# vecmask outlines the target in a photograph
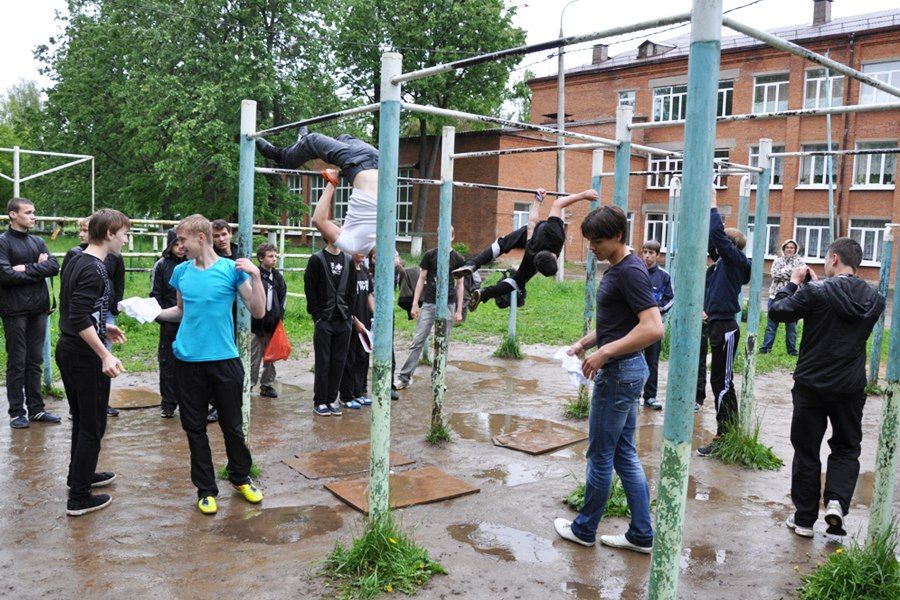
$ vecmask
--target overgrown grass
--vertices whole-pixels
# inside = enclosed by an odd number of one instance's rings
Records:
[[[448,573],[441,565],[430,558],[428,552],[416,544],[411,537],[398,527],[389,513],[382,518],[369,521],[361,537],[353,541],[349,548],[338,542],[330,555],[325,559],[319,572],[321,576],[328,578],[336,587],[335,593],[328,596],[349,600],[374,598],[382,593],[400,592],[412,596],[434,575]]]
[[[585,419],[589,416],[590,402],[587,393],[582,394],[581,391],[578,396],[567,400],[564,409],[564,415],[569,418],[576,419]]]
[[[896,558],[897,540],[897,531],[895,527],[879,536],[870,545],[862,546],[855,542],[848,547],[837,548],[824,563],[803,579],[803,585],[798,589],[801,600],[840,600],[855,599],[878,600],[895,600],[900,597],[900,564]]]
[[[495,351],[493,355],[498,358],[521,360],[524,356],[522,352],[517,338],[505,337],[499,348]]]
[[[227,480],[228,478],[227,463],[218,469],[217,473],[217,477],[221,480]],[[250,477],[254,479],[258,478],[261,472],[261,469],[258,464],[252,463],[250,471]]]
[[[627,504],[627,500],[624,488],[618,476],[614,474],[612,481],[610,494],[608,498],[604,516],[624,517],[626,518],[630,517],[630,511]],[[576,488],[562,501],[575,510],[579,511],[583,508],[585,500],[585,483],[579,481]]]
[[[736,464],[757,470],[779,470],[785,463],[775,454],[770,446],[766,446],[758,441],[760,428],[757,422],[752,435],[748,435],[741,427],[734,425],[727,428],[725,433],[714,443],[712,455],[727,464]]]
[[[450,431],[442,420],[439,424],[432,424],[426,437],[426,442],[432,445],[438,445],[451,441]]]

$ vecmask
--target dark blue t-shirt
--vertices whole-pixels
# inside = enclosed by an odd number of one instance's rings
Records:
[[[619,339],[628,334],[639,322],[638,315],[641,311],[657,306],[653,293],[649,274],[643,261],[632,252],[617,264],[610,267],[604,274],[598,286],[596,309],[596,323],[597,347]]]

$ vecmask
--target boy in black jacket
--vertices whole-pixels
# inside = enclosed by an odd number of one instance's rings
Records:
[[[186,253],[182,243],[178,241],[176,232],[174,228],[167,233],[167,246],[161,257],[154,265],[151,271],[151,286],[150,297],[156,298],[161,308],[166,309],[177,305],[177,290],[169,283],[176,267],[186,260]],[[173,418],[177,405],[174,370],[175,362],[172,345],[176,338],[180,323],[160,321],[159,326],[158,356],[159,370],[159,386],[161,397],[161,418]]]
[[[251,326],[251,386],[255,386],[258,380],[260,381],[260,396],[277,399],[277,394],[273,387],[276,375],[274,363],[262,361],[263,355],[279,322],[283,319],[286,305],[286,284],[284,278],[276,269],[277,253],[274,245],[267,243],[260,245],[256,253],[266,298],[266,315],[261,319],[251,319]],[[260,362],[263,362],[262,379],[259,379]]]
[[[813,538],[813,526],[818,518],[819,500],[824,496],[829,535],[846,535],[843,523],[857,482],[862,433],[861,422],[866,396],[866,343],[875,323],[885,308],[884,298],[870,285],[855,275],[863,257],[859,242],[849,238],[839,238],[830,245],[826,255],[824,269],[827,279],[818,282],[814,272],[806,265],[794,269],[790,282],[778,291],[769,309],[769,318],[777,322],[794,322],[803,318],[804,326],[798,361],[793,376],[795,383],[792,393],[794,407],[791,428],[791,441],[795,452],[792,467],[791,494],[796,510],[785,523],[798,535]],[[832,428],[824,494],[821,487],[820,446],[829,421]]]
[[[314,409],[318,416],[340,416],[342,412],[337,398],[347,356],[352,328],[352,307],[356,301],[357,289],[357,275],[349,256],[330,243],[324,249],[314,254],[309,260],[304,276],[304,287],[307,304],[307,311],[313,318],[315,325],[313,344],[315,355]]]
[[[737,399],[733,383],[733,363],[740,337],[740,328],[734,317],[741,309],[739,301],[741,286],[749,282],[751,265],[743,250],[746,245],[746,238],[739,230],[725,228],[717,208],[715,188],[712,193],[709,238],[710,247],[719,255],[708,278],[708,286],[705,293],[704,308],[708,323],[709,344],[712,355],[710,371],[710,380],[717,412],[717,432],[713,442],[696,450],[700,456],[708,456],[714,452],[715,443],[737,417]]]
[[[340,398],[343,405],[349,408],[356,409],[366,406],[371,405],[372,401],[366,396],[367,388],[367,378],[370,354],[363,346],[360,336],[366,337],[366,330],[371,327],[371,322],[374,311],[374,281],[364,263],[365,259],[361,254],[353,254],[353,259],[357,277],[357,293],[356,300],[352,307],[353,330],[351,334],[347,359],[344,372],[340,386]]]

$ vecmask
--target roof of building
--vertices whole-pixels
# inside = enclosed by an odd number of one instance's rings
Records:
[[[852,32],[869,31],[896,27],[900,27],[900,9],[883,11],[835,19],[819,26],[807,25],[795,25],[769,30],[769,33],[794,42],[811,39],[847,34]],[[669,46],[673,48],[661,54],[641,58],[637,48],[618,55],[599,64],[588,64],[574,67],[566,70],[566,74],[581,74],[621,68],[634,65],[649,64],[663,60],[688,56],[690,41],[690,32],[683,35],[662,41],[654,41],[649,36],[642,46],[649,41],[661,46]],[[722,37],[721,47],[723,51],[735,50],[765,44],[746,35]],[[556,74],[531,80],[556,79]]]

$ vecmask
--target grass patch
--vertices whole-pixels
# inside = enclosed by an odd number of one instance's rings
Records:
[[[451,441],[450,431],[442,420],[440,423],[433,423],[426,437],[426,442],[432,445],[439,445],[443,443]]]
[[[760,428],[758,422],[752,435],[748,435],[740,426],[734,425],[728,427],[724,435],[715,442],[713,456],[728,464],[735,464],[757,470],[779,470],[785,463],[775,454],[770,446],[766,446],[758,441]]]
[[[342,599],[373,598],[384,592],[401,592],[408,595],[414,594],[434,575],[448,573],[440,564],[430,559],[427,550],[420,547],[396,525],[392,516],[388,514],[382,518],[369,521],[362,536],[354,541],[349,548],[338,542],[332,552],[323,562],[319,575],[330,579],[337,587],[335,596]]]
[[[53,398],[59,400],[65,399],[65,393],[63,389],[59,387],[55,386],[51,384],[49,386],[42,382],[41,387],[41,393],[43,397],[48,398]]]
[[[624,488],[618,476],[614,474],[612,480],[611,489],[603,516],[625,517],[629,519],[630,513]],[[562,501],[575,510],[579,511],[583,508],[585,500],[585,483],[579,481],[576,488]]]
[[[564,409],[564,415],[568,418],[583,420],[589,417],[590,403],[585,389],[582,386],[577,397],[567,400]]]
[[[861,546],[855,542],[847,548],[837,548],[824,563],[803,579],[803,585],[798,589],[801,600],[841,600],[857,598],[871,600],[891,600],[900,598],[900,564],[895,556],[897,545],[897,532],[895,527],[881,535],[869,545]]]
[[[493,355],[498,358],[521,360],[524,356],[522,352],[517,338],[506,337]]]
[[[254,462],[251,466],[250,473],[250,477],[254,479],[258,478],[261,472],[260,466]],[[227,480],[228,478],[227,464],[219,468],[217,472],[217,477],[221,480]]]
[[[886,389],[876,383],[868,383],[865,389],[865,394],[870,395],[881,396],[884,392]]]

